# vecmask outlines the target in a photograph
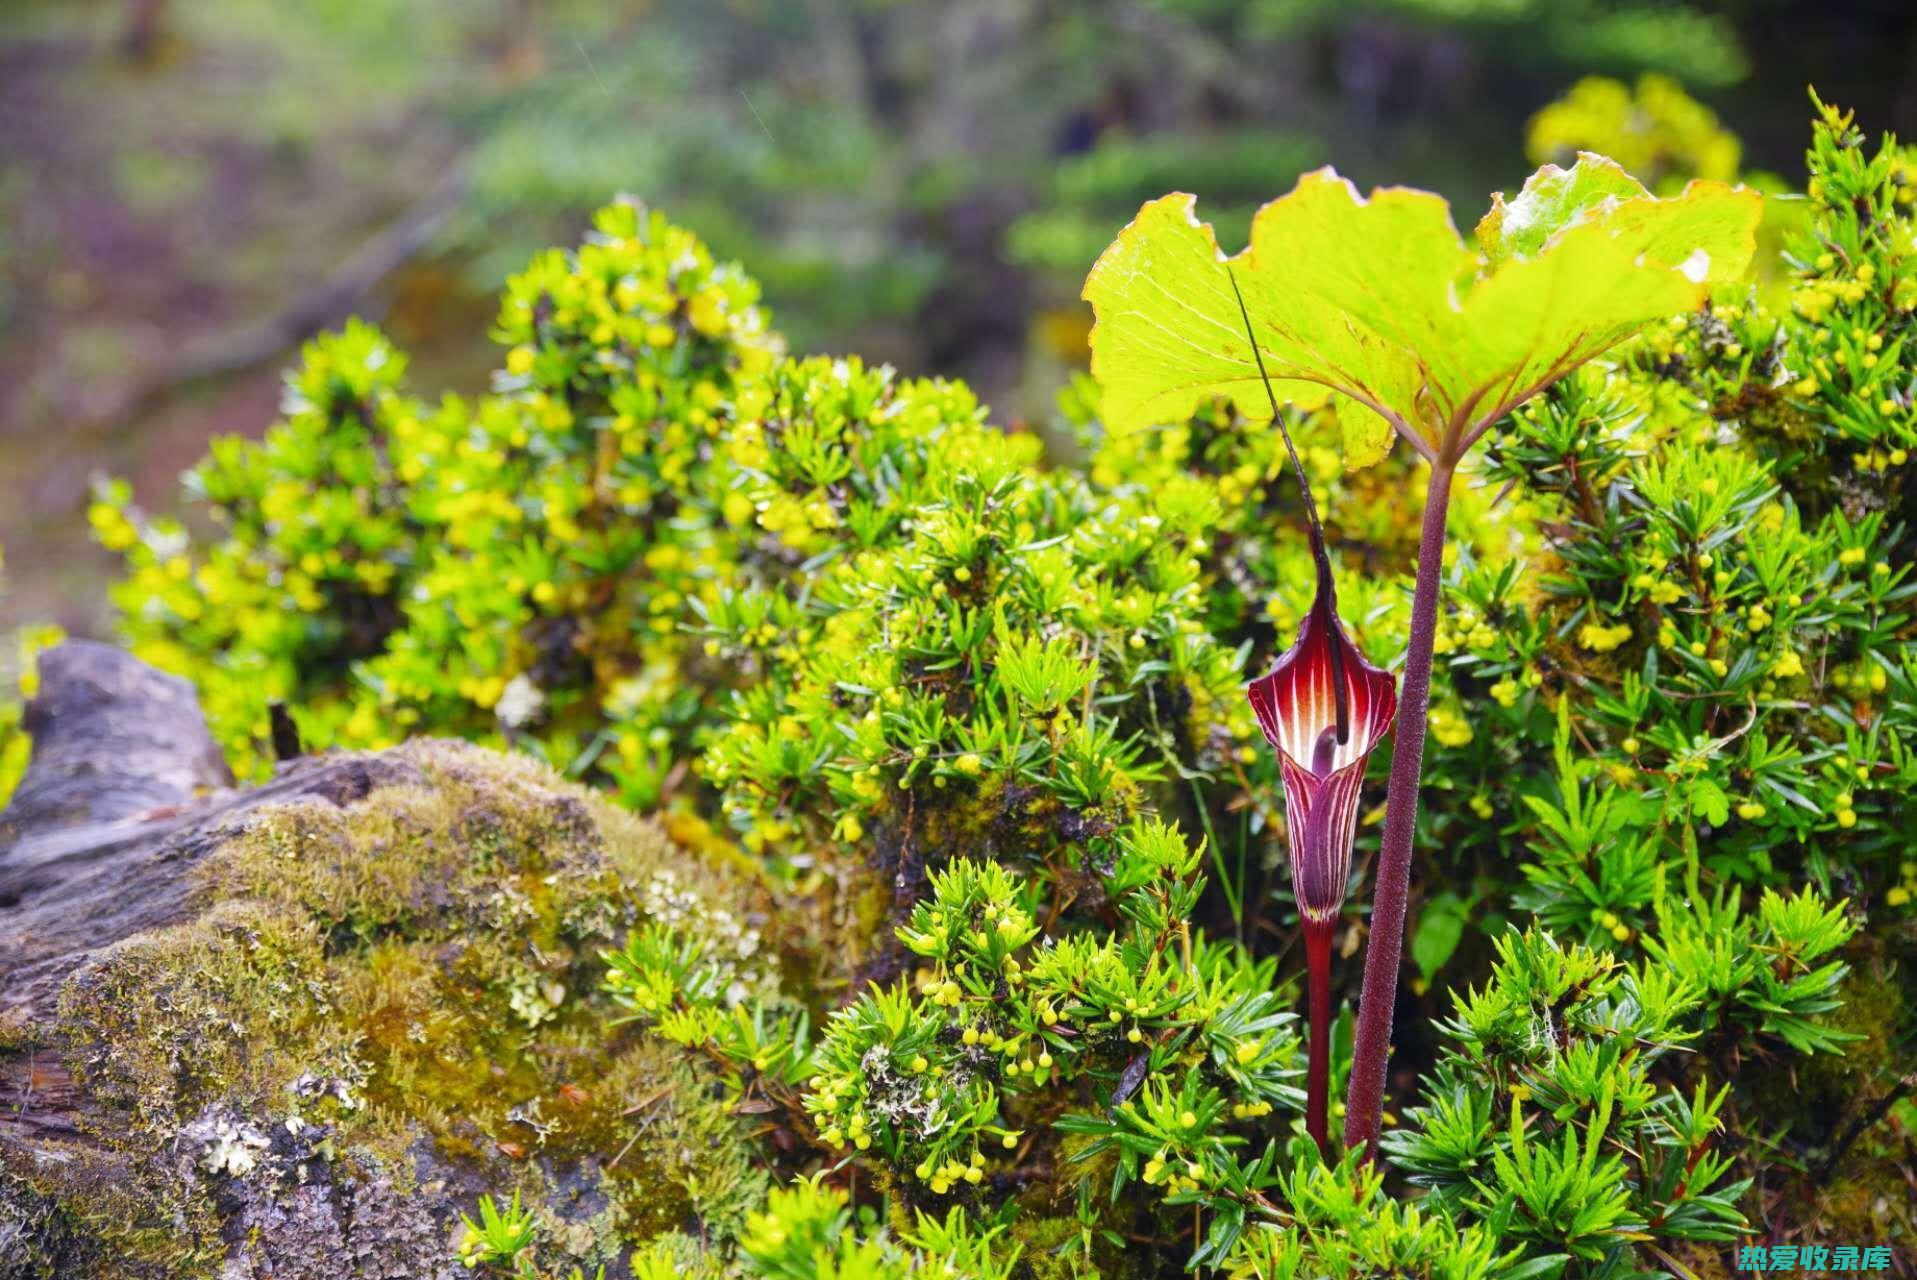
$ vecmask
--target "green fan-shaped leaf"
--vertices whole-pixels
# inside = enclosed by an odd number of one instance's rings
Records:
[[[1656,200],[1612,161],[1586,154],[1569,170],[1546,166],[1510,202],[1498,196],[1468,247],[1438,195],[1401,188],[1379,189],[1367,199],[1329,168],[1305,175],[1292,192],[1258,211],[1246,251],[1226,260],[1209,225],[1197,221],[1194,197],[1176,193],[1148,203],[1094,265],[1083,294],[1094,306],[1093,371],[1103,391],[1102,413],[1113,431],[1178,420],[1207,395],[1231,395],[1248,415],[1269,412],[1230,278],[1235,276],[1278,394],[1306,404],[1333,394],[1352,402],[1342,414],[1347,461],[1363,466],[1385,453],[1394,428],[1429,457],[1455,456],[1491,423],[1571,369],[1654,321],[1698,306],[1712,284],[1741,277],[1753,254],[1761,200],[1756,194],[1714,183],[1693,183],[1678,197]]]

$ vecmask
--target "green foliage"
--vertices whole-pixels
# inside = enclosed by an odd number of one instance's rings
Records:
[[[1905,152],[1868,149],[1830,112],[1814,142],[1813,227],[1790,253],[1797,301],[1782,313],[1709,279],[1737,267],[1752,210],[1712,187],[1659,203],[1603,161],[1540,174],[1464,248],[1431,201],[1401,193],[1363,204],[1325,178],[1268,208],[1240,280],[1267,325],[1325,322],[1279,283],[1299,272],[1383,326],[1434,315],[1449,336],[1365,348],[1381,405],[1420,430],[1496,418],[1455,499],[1417,865],[1413,987],[1442,1042],[1414,1041],[1420,1096],[1383,1143],[1391,1171],[1323,1166],[1301,1134],[1276,778],[1238,687],[1295,629],[1311,580],[1276,432],[1213,392],[1245,390],[1243,341],[1172,397],[1174,422],[1099,423],[1082,381],[1064,399],[1087,463],[1048,467],[1035,434],[996,429],[966,387],[836,358],[783,359],[748,278],[656,215],[615,205],[576,253],[544,255],[509,287],[497,330],[508,351],[491,393],[429,409],[407,396],[391,346],[366,327],[314,344],[283,423],[259,445],[221,445],[196,482],[224,523],[211,537],[140,519],[109,489],[95,519],[131,566],[120,596],[130,639],[195,678],[239,763],[260,772],[266,702],[288,700],[313,747],[432,731],[514,743],[642,807],[665,806],[682,840],[727,863],[736,837],[777,896],[768,943],[661,890],[612,926],[566,932],[562,995],[481,947],[487,991],[514,1025],[630,1039],[696,1067],[723,1115],[760,1117],[747,1177],[714,1190],[710,1163],[682,1181],[707,1214],[703,1239],[630,1232],[635,1274],[895,1275],[939,1263],[961,1274],[1126,1275],[1188,1262],[1241,1276],[1633,1274],[1703,1256],[1744,1227],[1757,1168],[1799,1169],[1834,1150],[1828,1123],[1767,1113],[1752,1063],[1841,1073],[1857,1045],[1887,1057],[1904,1010],[1849,1034],[1832,1017],[1864,955],[1891,991],[1908,954],[1914,783],[1908,463],[1913,260]],[[1421,468],[1377,453],[1376,423],[1313,392],[1289,407],[1339,555],[1342,610],[1368,652],[1400,650]],[[367,944],[410,922],[387,888],[280,866],[270,884]],[[1163,201],[1146,210],[1208,284],[1182,295],[1239,322],[1210,240]],[[1404,230],[1404,264],[1356,253],[1341,238],[1380,219]],[[1510,394],[1608,350],[1511,414]],[[1458,337],[1444,289],[1461,276],[1462,306],[1486,323]],[[1139,307],[1191,277],[1131,275]],[[1852,1107],[1889,1085],[1841,1074]],[[1673,269],[1707,243],[1704,280]]]
[[[27,766],[31,745],[23,724],[25,705],[38,691],[36,660],[38,652],[60,642],[64,637],[60,628],[48,624],[20,628],[13,637],[14,652],[10,655],[0,654],[0,691],[11,683],[18,697],[0,692],[0,806],[4,804],[16,787]],[[0,599],[5,595],[4,557],[0,555]]]
[[[1823,961],[1857,931],[1841,905],[1830,906],[1809,888],[1789,897],[1766,888],[1754,917],[1743,912],[1736,898],[1721,893],[1712,901],[1697,896],[1685,902],[1665,904],[1659,920],[1659,935],[1645,938],[1646,953],[1694,986],[1714,1033],[1761,1033],[1777,1037],[1797,1053],[1836,1052],[1850,1036],[1822,1024],[1816,1017],[1837,1008],[1836,990],[1848,967],[1840,960]]]
[[[738,999],[749,974],[735,945],[727,955],[706,932],[679,921],[671,924],[656,922],[628,934],[623,948],[603,954],[608,967],[603,989],[636,1020],[652,1022],[663,1037],[690,1048],[707,1049],[732,1071],[736,1088],[742,1072],[755,1076],[760,1089],[780,1092],[787,1102],[793,1101],[790,1088],[804,1083],[813,1074],[806,1015]]]
[[[1461,559],[1452,574],[1452,606],[1438,644],[1460,689],[1491,694],[1479,721],[1499,742],[1476,744],[1459,784],[1475,788],[1521,753],[1509,735],[1554,741],[1554,775],[1516,790],[1539,828],[1522,903],[1557,929],[1589,929],[1584,913],[1611,913],[1621,940],[1645,922],[1661,867],[1757,887],[1781,875],[1803,876],[1828,889],[1859,873],[1894,883],[1911,821],[1908,621],[1914,597],[1902,511],[1908,425],[1897,388],[1913,376],[1899,364],[1915,298],[1896,296],[1908,276],[1909,201],[1898,202],[1894,148],[1872,163],[1874,196],[1818,215],[1818,239],[1862,236],[1859,207],[1873,205],[1896,223],[1872,231],[1857,270],[1891,283],[1826,309],[1828,270],[1804,260],[1797,312],[1781,320],[1750,299],[1724,303],[1649,338],[1616,373],[1579,375],[1509,421],[1491,443],[1489,479],[1522,486],[1541,503],[1550,560],[1528,599],[1507,565]],[[1798,399],[1789,351],[1838,341],[1877,358],[1825,413]],[[1850,173],[1861,144],[1834,115],[1820,124],[1812,160]],[[1882,397],[1852,429],[1841,414],[1869,396]]]
[[[479,1219],[461,1214],[462,1235],[457,1251],[459,1258],[468,1269],[484,1266],[511,1276],[513,1280],[548,1280],[536,1264],[536,1242],[538,1230],[536,1215],[522,1205],[520,1194],[516,1191],[510,1203],[503,1212],[490,1195],[482,1195],[477,1204]],[[585,1272],[574,1266],[565,1280],[585,1280]],[[603,1264],[594,1271],[594,1280],[605,1280]]]
[[[1018,1262],[1019,1248],[1002,1244],[1003,1226],[981,1229],[957,1206],[941,1219],[919,1213],[914,1224],[895,1233],[872,1229],[870,1221],[856,1221],[844,1192],[804,1180],[772,1193],[765,1210],[752,1218],[740,1243],[749,1274],[772,1280],[812,1280],[831,1276],[839,1280],[902,1280],[920,1274],[969,1277],[978,1280],[1009,1280]]]
[[[1281,1201],[1289,1207],[1277,1222],[1254,1227],[1230,1262],[1228,1273],[1235,1280],[1308,1280],[1317,1276],[1386,1274],[1422,1280],[1489,1280],[1493,1277],[1526,1277],[1551,1273],[1551,1268],[1518,1262],[1515,1255],[1501,1255],[1493,1238],[1478,1226],[1459,1227],[1450,1217],[1386,1195],[1383,1170],[1350,1161],[1335,1169],[1308,1159],[1283,1181]]]
[[[534,1261],[536,1230],[535,1214],[523,1207],[519,1193],[515,1192],[512,1200],[503,1213],[490,1195],[482,1196],[478,1202],[479,1220],[461,1214],[462,1239],[458,1249],[460,1260],[469,1268],[489,1265],[503,1268],[517,1280],[545,1280]],[[584,1280],[584,1273],[575,1267],[567,1280]],[[604,1266],[595,1272],[596,1280],[604,1280]]]
[[[1236,1168],[1226,1153],[1245,1141],[1245,1124],[1297,1100],[1293,1018],[1270,988],[1274,974],[1235,947],[1193,943],[1184,923],[1197,897],[1193,883],[1200,857],[1169,828],[1150,822],[1120,832],[1094,855],[1113,869],[1106,889],[1131,926],[1113,935],[1053,932],[1041,940],[1034,902],[1000,866],[959,861],[933,877],[932,892],[898,933],[907,948],[930,962],[910,988],[878,989],[834,1016],[820,1054],[820,1075],[807,1102],[832,1145],[874,1146],[940,1194],[983,1180],[987,1156],[1018,1148],[1026,1116],[1047,1114],[1090,1082],[1096,1095],[1111,1099],[1113,1120],[1081,1115],[1057,1122],[1065,1132],[1102,1135],[1074,1157],[1090,1162],[1109,1144],[1121,1148],[1114,1187],[1140,1174],[1138,1155],[1156,1150],[1143,1175],[1154,1183],[1168,1160],[1214,1158],[1219,1172]],[[1141,1070],[1155,1083],[1132,1101]]]
[[[222,536],[196,546],[175,521],[139,522],[123,485],[107,486],[92,514],[103,543],[127,556],[129,576],[116,593],[128,641],[142,657],[194,675],[212,726],[244,775],[262,770],[268,702],[288,703],[308,744],[383,745],[418,725],[496,741],[508,734],[562,768],[607,751],[605,768],[635,804],[657,801],[677,728],[698,712],[698,696],[646,677],[682,661],[686,640],[673,623],[691,594],[712,589],[730,527],[721,511],[686,503],[705,468],[720,421],[732,415],[741,375],[764,370],[776,353],[750,279],[713,261],[696,238],[630,203],[602,210],[592,240],[573,254],[546,253],[508,284],[495,334],[508,348],[495,393],[471,402],[450,396],[433,410],[403,393],[404,362],[380,333],[361,324],[311,344],[288,385],[287,416],[261,442],[221,439],[187,482],[222,526]],[[626,730],[607,735],[612,703]]]
[[[1744,1223],[1736,1203],[1749,1182],[1728,1177],[1734,1161],[1716,1140],[1728,1086],[1684,1085],[1682,1051],[1714,1029],[1704,991],[1710,979],[1693,954],[1656,948],[1635,967],[1582,945],[1564,947],[1546,933],[1501,936],[1491,979],[1485,986],[1456,994],[1454,1016],[1439,1025],[1450,1044],[1426,1080],[1423,1099],[1382,1142],[1391,1160],[1429,1190],[1425,1203],[1521,1245],[1537,1265],[1574,1259],[1616,1267],[1639,1239],[1729,1241]],[[1840,974],[1833,969],[1806,985],[1827,998]],[[1736,986],[1740,998],[1762,999],[1756,981],[1747,973]]]
[[[1874,472],[1877,496],[1894,498],[1905,486],[1882,472],[1904,464],[1895,455],[1917,443],[1917,353],[1910,338],[1911,314],[1917,307],[1917,247],[1910,238],[1917,187],[1917,160],[1888,137],[1873,151],[1848,114],[1822,104],[1810,154],[1810,223],[1787,243],[1787,260],[1797,273],[1789,321],[1780,324],[1756,309],[1733,315],[1730,335],[1702,334],[1703,388],[1715,406],[1739,382],[1753,390],[1764,364],[1780,376],[1771,404],[1782,401],[1789,411],[1758,419],[1787,441],[1782,459],[1793,473],[1801,460],[1817,467],[1805,480],[1869,485]]]
[[[1099,494],[1075,477],[1035,469],[1036,439],[987,429],[970,395],[946,383],[902,383],[852,362],[807,361],[777,371],[765,426],[734,443],[748,501],[792,558],[807,557],[778,591],[765,586],[722,594],[701,612],[707,652],[758,676],[733,704],[700,767],[749,845],[809,861],[832,839],[857,843],[868,830],[907,843],[947,834],[983,854],[1015,840],[1019,855],[1058,877],[1082,860],[1085,842],[1129,821],[1150,786],[1169,770],[1216,768],[1232,744],[1212,727],[1228,716],[1231,733],[1250,732],[1235,704],[1239,657],[1204,630],[1197,561],[1189,554],[1220,514],[1179,492]]]
[[[1246,1163],[1236,1153],[1255,1141],[1275,1107],[1297,1108],[1298,1040],[1275,981],[1275,969],[1236,946],[1192,939],[1187,922],[1197,900],[1200,853],[1162,822],[1142,822],[1093,844],[1110,904],[1129,924],[1120,932],[1041,927],[1036,912],[1060,913],[997,863],[959,859],[931,877],[931,893],[896,932],[906,949],[928,962],[910,983],[872,989],[833,1015],[815,1054],[805,1053],[803,1028],[778,1032],[779,1058],[735,1034],[710,974],[693,972],[695,943],[669,955],[653,935],[637,935],[613,957],[609,988],[672,1039],[708,1048],[781,1102],[788,1084],[808,1083],[803,1103],[823,1147],[875,1162],[920,1184],[912,1203],[978,1209],[1001,1176],[994,1161],[1066,1160],[1076,1168],[1078,1218],[1088,1251],[1093,1234],[1117,1235],[1107,1206],[1128,1183],[1161,1187],[1169,1207],[1199,1202],[1218,1210],[1211,1253],[1222,1256],[1238,1233],[1244,1195],[1271,1181],[1272,1148]],[[1080,1111],[1087,1090],[1104,1110]],[[1063,1134],[1089,1138],[1061,1148]]]
[[[1527,125],[1526,152],[1533,164],[1571,164],[1583,151],[1606,155],[1659,194],[1673,194],[1691,177],[1731,182],[1739,177],[1742,146],[1736,136],[1725,129],[1711,110],[1688,95],[1677,81],[1665,75],[1645,74],[1634,87],[1603,77],[1588,77],[1577,82],[1567,93],[1538,112]]]

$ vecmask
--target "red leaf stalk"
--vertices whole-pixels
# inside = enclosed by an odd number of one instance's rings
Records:
[[[1389,783],[1349,1085],[1343,1138],[1346,1148],[1363,1145],[1374,1158],[1379,1131],[1403,941],[1413,837],[1415,829],[1442,570],[1446,518],[1455,462],[1442,458],[1432,465],[1420,540],[1409,637]]]

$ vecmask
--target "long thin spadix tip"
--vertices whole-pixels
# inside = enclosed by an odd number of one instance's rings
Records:
[[[1326,559],[1323,531],[1308,477],[1288,431],[1257,341],[1247,306],[1230,263],[1226,261],[1225,268],[1239,309],[1253,357],[1272,412],[1272,423],[1279,432],[1299,481],[1301,494],[1306,510],[1314,557],[1322,562]]]
[[[1228,260],[1224,265],[1244,324],[1248,342],[1272,411],[1272,421],[1279,433],[1298,479],[1308,524],[1308,534],[1318,575],[1317,589],[1320,600],[1326,609],[1333,674],[1333,686],[1337,743],[1343,745],[1349,738],[1348,694],[1345,683],[1341,632],[1337,624],[1334,589],[1325,538],[1309,480],[1286,426],[1265,366],[1248,310],[1231,264]]]
[[[1249,343],[1272,409],[1274,423],[1280,425],[1280,431],[1284,430],[1280,420],[1280,409],[1262,359],[1262,353],[1258,346],[1246,304],[1234,273],[1228,261],[1225,266],[1246,330]],[[1310,500],[1308,492],[1305,499]]]

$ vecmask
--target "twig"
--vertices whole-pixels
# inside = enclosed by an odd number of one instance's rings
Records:
[[[1894,1106],[1917,1086],[1917,1072],[1903,1076],[1894,1087],[1849,1125],[1817,1173],[1817,1180],[1820,1185],[1828,1182],[1840,1162],[1862,1133],[1883,1119]]]

